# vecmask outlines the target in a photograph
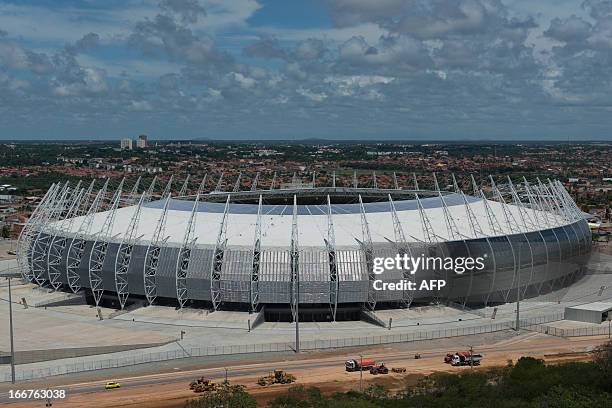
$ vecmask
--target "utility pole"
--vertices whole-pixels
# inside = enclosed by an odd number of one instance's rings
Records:
[[[472,370],[473,368],[473,347],[472,345],[468,346],[470,347],[470,366]]]
[[[8,276],[9,313],[10,337],[11,359],[11,382],[15,385],[15,363],[14,340],[13,324],[12,301],[11,276]]]
[[[359,386],[360,392],[363,392],[362,379],[363,381],[363,368],[362,361],[363,363],[363,358],[362,354],[359,355],[360,359],[359,367],[360,373],[360,381]]]

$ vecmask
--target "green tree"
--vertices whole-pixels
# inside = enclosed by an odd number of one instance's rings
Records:
[[[215,392],[207,392],[200,398],[188,401],[185,408],[256,408],[257,404],[255,398],[246,392],[244,386],[240,385],[223,385]]]
[[[0,232],[0,236],[5,239],[10,238],[10,228],[7,226],[9,225],[3,225],[1,230]]]

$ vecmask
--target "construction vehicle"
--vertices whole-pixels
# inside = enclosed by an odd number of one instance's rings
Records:
[[[286,372],[282,370],[274,370],[274,374],[270,373],[269,375],[259,378],[257,383],[261,386],[267,386],[275,384],[288,384],[292,383],[296,381],[296,377],[292,374]]]
[[[379,374],[387,374],[389,373],[389,369],[384,365],[384,362],[382,362],[378,365],[374,365],[370,370],[370,374],[376,375]]]
[[[350,372],[357,371],[365,371],[369,370],[376,365],[376,361],[373,359],[367,359],[361,358],[359,359],[354,359],[346,361],[345,365],[346,371]]]
[[[463,353],[458,355],[458,353],[453,356],[450,362],[451,365],[456,366],[460,366],[467,365],[471,366],[480,365],[480,360],[482,360],[482,354],[472,354],[468,353],[467,355]]]
[[[406,372],[406,368],[404,367],[395,367],[390,370],[394,373],[404,373]]]
[[[217,384],[213,381],[209,379],[205,379],[204,377],[200,377],[190,383],[190,389],[196,392],[215,391],[217,387]]]
[[[470,355],[470,351],[458,351],[460,352],[451,353],[447,353],[445,357],[444,358],[444,362],[448,364],[451,364],[453,359],[455,356],[464,357],[464,358]]]

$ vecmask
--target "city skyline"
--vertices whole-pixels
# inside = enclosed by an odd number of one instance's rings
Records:
[[[462,0],[458,2],[410,0],[322,0],[307,2],[236,0],[172,0],[88,1],[0,1],[0,140],[118,140],[146,133],[150,139],[273,140],[331,139],[336,141],[359,140],[561,140],[566,141],[611,140],[612,83],[607,69],[612,61],[612,2],[589,0],[579,3],[567,0],[551,0],[535,3],[524,0]]]

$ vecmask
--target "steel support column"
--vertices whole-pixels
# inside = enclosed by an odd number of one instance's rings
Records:
[[[196,214],[197,216],[199,202],[202,191],[204,187],[204,179],[198,190],[187,225],[182,243],[180,248],[175,271],[175,279],[177,299],[179,303],[179,308],[182,309],[185,305],[188,299],[187,275],[192,253],[198,238],[195,234]],[[222,174],[219,181],[222,180],[223,174]]]
[[[394,228],[394,243],[400,256],[408,255],[409,258],[413,258],[411,249],[407,241],[392,198],[390,193],[388,197]],[[414,282],[414,273],[417,271],[411,271],[406,268],[402,268],[402,277],[405,282],[402,291],[402,304],[404,308],[409,308],[414,298],[414,290],[406,290],[407,282]]]
[[[67,256],[66,271],[68,284],[73,293],[77,293],[81,288],[80,276],[79,271],[83,258],[85,254],[86,240],[91,232],[95,215],[99,210],[106,195],[110,179],[106,179],[104,185],[98,192],[82,221],[77,232],[73,237],[68,248]]]
[[[299,244],[298,221],[297,200],[297,196],[294,194],[293,206],[290,255],[291,291],[291,306],[293,321],[298,325],[299,313],[299,283],[300,279],[299,260]]]
[[[217,237],[211,264],[210,272],[211,298],[213,309],[214,312],[218,309],[222,300],[221,275],[227,243],[227,219],[229,214],[230,196],[228,194]]]
[[[325,242],[328,254],[330,273],[330,306],[332,313],[332,319],[335,323],[338,303],[339,287],[339,280],[337,263],[335,233],[334,229],[330,197],[328,194],[327,199],[327,223],[328,225],[327,238]]]
[[[374,311],[376,306],[376,298],[373,283],[377,278],[376,274],[374,272],[374,258],[373,247],[369,225],[367,218],[361,195],[359,195],[359,200],[361,220],[362,237],[362,241],[358,241],[364,253],[368,277],[367,301],[365,305],[369,310]]]
[[[259,303],[259,285],[261,265],[261,234],[262,212],[262,194],[259,197],[257,217],[256,221],[253,247],[252,252],[252,270],[250,280],[250,297],[251,311],[256,313]]]
[[[173,180],[173,176],[171,176],[161,198],[165,200],[161,215],[158,220],[150,242],[147,247],[143,264],[143,277],[145,293],[149,306],[153,303],[157,296],[157,285],[156,278],[162,246],[168,239],[164,237],[165,233],[168,211],[171,198],[171,187]]]
[[[102,273],[108,249],[109,243],[111,239],[111,234],[116,216],[116,213],[121,201],[121,196],[125,178],[123,178],[116,191],[113,197],[111,207],[106,217],[103,225],[99,232],[95,234],[96,238],[93,244],[89,259],[89,275],[90,287],[93,294],[96,306],[98,306],[104,291]]]

